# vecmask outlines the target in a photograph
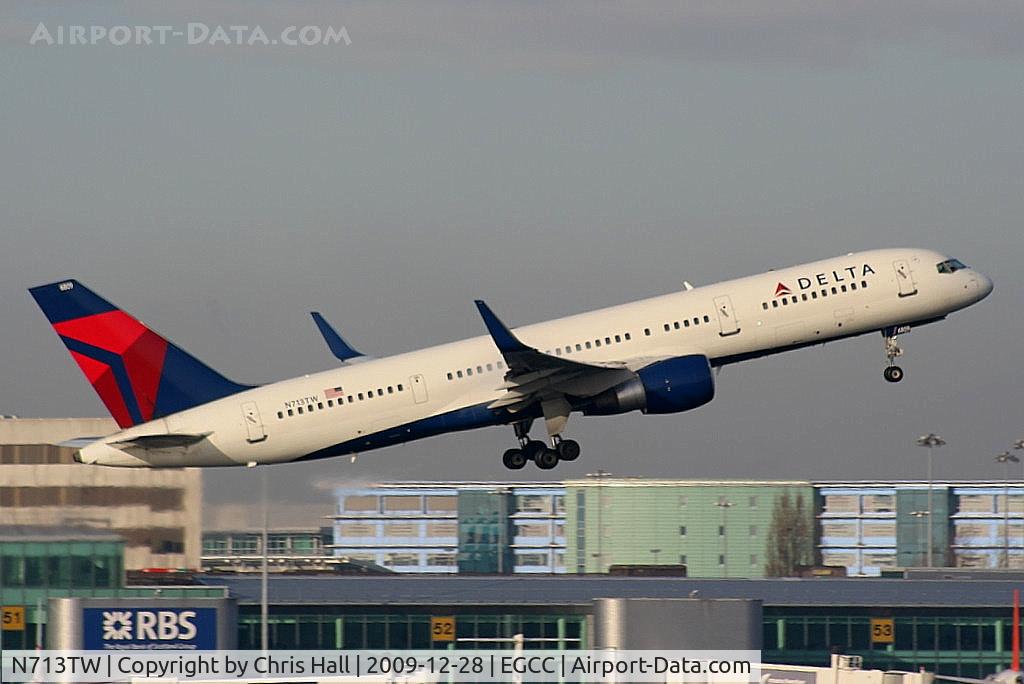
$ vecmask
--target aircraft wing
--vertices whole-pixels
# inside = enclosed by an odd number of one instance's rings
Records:
[[[490,404],[490,408],[506,407],[511,411],[516,412],[536,402],[568,396],[589,397],[635,377],[634,371],[663,358],[636,359],[624,362],[582,362],[544,353],[521,342],[482,300],[476,300],[476,305],[492,338],[502,355],[509,369],[502,387],[507,394]]]

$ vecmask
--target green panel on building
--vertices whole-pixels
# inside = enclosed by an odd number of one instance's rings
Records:
[[[950,528],[949,517],[952,506],[952,491],[946,487],[935,487],[932,493],[931,502],[932,510],[929,516],[929,500],[927,488],[911,489],[900,488],[896,491],[897,535],[897,565],[901,567],[923,567],[927,565],[928,520],[932,520],[932,565],[938,567],[952,565],[952,558],[947,558],[950,540]]]
[[[458,549],[457,560],[459,573],[471,573],[508,574],[512,572],[513,562],[510,547],[510,517],[512,498],[510,493],[491,490],[463,490],[458,493]]]
[[[810,545],[814,542],[814,494],[812,485],[802,482],[732,482],[666,481],[620,478],[593,479],[567,482],[566,506],[567,552],[566,565],[570,572],[583,573],[607,572],[610,565],[685,565],[690,577],[764,577],[765,573],[767,540],[771,529],[776,500],[788,491],[793,502],[800,498]]]

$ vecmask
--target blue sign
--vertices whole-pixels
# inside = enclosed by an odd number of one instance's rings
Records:
[[[213,650],[217,648],[217,610],[212,608],[83,608],[83,649],[90,650],[184,649],[191,650]]]

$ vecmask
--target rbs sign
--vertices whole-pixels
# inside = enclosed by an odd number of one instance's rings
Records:
[[[216,632],[217,628],[216,608],[83,608],[83,648],[87,650],[185,649],[192,650],[212,650],[217,648]]]

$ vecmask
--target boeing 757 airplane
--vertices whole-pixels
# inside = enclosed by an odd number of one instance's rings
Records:
[[[562,437],[570,414],[609,415],[638,410],[647,414],[677,413],[703,406],[715,396],[715,370],[732,363],[880,331],[888,363],[884,375],[890,383],[902,380],[905,372],[893,362],[903,353],[896,336],[978,302],[993,290],[991,279],[953,258],[925,249],[889,249],[862,252],[696,288],[687,283],[682,291],[510,330],[482,300],[476,303],[488,335],[383,358],[371,358],[356,351],[316,312],[312,316],[341,367],[257,387],[231,381],[74,280],[65,280],[29,290],[121,429],[112,435],[71,440],[80,463],[137,467],[223,466],[269,464],[353,454],[445,433],[497,425],[512,425],[518,445],[503,454],[504,466],[518,470],[531,461],[544,470],[579,457],[579,443]],[[529,439],[531,425],[542,418],[548,441]]]

